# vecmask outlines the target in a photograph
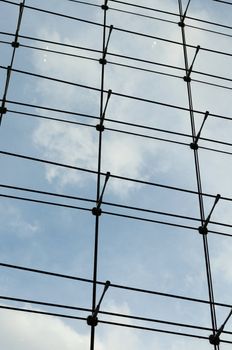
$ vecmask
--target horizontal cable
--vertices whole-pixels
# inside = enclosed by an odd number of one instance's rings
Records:
[[[60,167],[76,170],[88,173],[95,175],[97,174],[97,171],[80,167],[78,167],[62,163],[51,161],[45,159],[27,156],[22,154],[4,151],[0,150],[0,154],[8,156],[13,157],[19,158],[27,160],[41,163],[48,164]],[[193,190],[186,189],[178,187],[151,182],[139,179],[131,178],[123,176],[115,175],[111,173],[111,178],[112,178],[125,181],[133,182],[146,185],[163,188],[164,189],[172,190],[181,192],[196,195],[198,195],[198,192]],[[202,193],[203,196],[215,199],[215,195],[207,193]],[[230,201],[231,203],[232,199],[232,198],[222,196],[221,195],[220,200]],[[106,173],[102,172],[101,171],[100,175],[106,175]]]
[[[50,81],[56,82],[73,86],[100,92],[100,89],[95,87],[82,84],[75,83],[61,79],[59,79],[34,73],[25,71],[23,71],[16,69],[10,69],[14,72],[20,73],[39,78],[46,79]],[[134,100],[142,102],[154,104],[159,105],[165,107],[172,108],[184,111],[189,111],[189,109],[184,107],[171,104],[163,103],[165,102],[160,102],[144,98],[131,95],[124,94],[117,92],[112,92],[112,96],[113,95],[120,97]],[[209,151],[211,151],[229,155],[232,155],[232,152],[225,151],[207,147],[200,146],[199,148]],[[168,142],[179,144],[187,146],[187,144],[182,142],[174,141],[169,140]],[[206,114],[203,112],[199,111],[195,111],[195,113],[202,114]],[[8,69],[6,67],[2,66],[0,66],[0,68],[4,69]],[[109,91],[103,90],[104,93],[107,93]],[[215,116],[215,114],[210,114],[211,116]]]
[[[212,1],[218,2],[223,4],[227,4],[232,5],[232,3],[228,1],[220,0],[214,0]]]
[[[96,4],[84,1],[78,0],[65,0],[67,1],[76,3],[81,4],[88,5],[89,6],[101,8],[101,5]]]
[[[125,324],[117,322],[108,321],[102,320],[98,320],[98,323],[109,325],[117,326],[134,329],[143,330],[174,335],[184,336],[192,338],[203,339],[208,340],[208,337],[197,335],[179,332],[170,331],[166,330],[152,328],[139,326],[137,325]],[[86,319],[82,317],[79,317],[65,314],[46,312],[22,308],[13,307],[0,305],[0,309],[2,309],[14,311],[19,311],[27,313],[37,314],[50,316],[66,318],[69,319],[86,321]],[[221,340],[221,342],[232,344],[232,342],[224,340]]]
[[[92,128],[96,128],[96,126],[91,124],[64,119],[60,118],[55,118],[37,114],[18,111],[7,109],[8,113],[16,114],[20,116],[27,117],[32,117],[52,121],[75,125],[88,127]],[[114,120],[107,118],[104,120],[109,121],[124,125],[126,125],[134,127],[143,128],[154,131],[174,135],[190,138],[192,135],[185,134],[163,129],[155,128],[137,124],[129,123],[118,120]],[[135,136],[156,140],[167,142],[179,143],[179,142],[172,140],[164,138],[157,137],[150,135],[132,132],[121,129],[117,129],[108,127],[105,127],[104,130]],[[205,141],[219,144],[228,146],[232,146],[232,144],[230,143],[218,140],[205,138],[203,136],[198,139]],[[189,143],[180,142],[181,145],[189,146]],[[99,117],[94,117],[97,119]],[[94,116],[89,116],[92,117]]]
[[[45,270],[38,269],[26,267],[24,266],[16,265],[0,262],[0,266],[5,268],[18,270],[30,273],[33,273],[45,275],[53,277],[78,281],[80,282],[93,284],[93,280],[79,277],[71,275],[57,273]],[[111,283],[111,288],[121,289],[134,292],[142,293],[164,297],[192,302],[196,303],[205,304],[209,304],[208,300],[194,298],[173,294],[168,293],[164,293],[152,290],[139,288]],[[232,305],[223,303],[214,302],[214,305],[227,308],[232,308]],[[97,281],[97,285],[105,285],[105,282]]]
[[[116,62],[111,61],[107,60],[107,63],[111,65],[117,66],[144,72],[156,74],[169,77],[176,78],[183,80],[183,78],[184,77],[173,74],[145,68],[135,66]],[[65,56],[72,57],[99,62],[99,59],[87,56],[80,55],[59,51],[45,48],[30,46],[32,45],[26,45],[20,44],[21,47],[35,50],[50,53],[57,54]],[[229,90],[232,90],[232,87],[227,86],[206,81],[192,78],[192,82],[194,82],[207,85]],[[6,42],[0,41],[2,43],[11,45],[11,43],[10,42]]]
[[[45,116],[32,113],[22,112],[9,109],[8,108],[7,112],[27,117],[33,117],[46,120],[60,122],[69,124],[78,125],[94,128],[97,126],[93,125],[84,123],[65,119]],[[104,131],[105,130],[121,133],[124,133],[130,135],[153,139],[155,140],[170,141],[174,141],[172,140],[164,139],[155,137],[151,135],[144,134],[127,131],[125,130],[112,128],[108,127],[104,127]],[[192,136],[176,132],[174,132],[167,130],[149,127],[143,126],[141,124],[141,128],[145,128],[146,129],[168,134],[181,136],[190,137]],[[123,121],[121,122],[117,120],[113,120],[105,117],[105,121],[115,122],[116,123],[124,125]],[[131,126],[140,128],[140,125],[136,125],[132,123],[128,123],[124,122],[129,126]],[[217,140],[211,142],[216,142],[221,143],[220,141],[215,141]],[[180,144],[188,145],[189,144],[183,143]],[[96,119],[100,119],[97,116]],[[223,141],[222,144],[224,144],[224,142]],[[232,144],[227,144],[231,145],[232,147]],[[210,138],[209,141],[211,141]]]
[[[187,216],[172,213],[168,212],[158,211],[150,209],[140,207],[136,207],[122,204],[109,202],[105,201],[102,201],[102,204],[119,208],[131,210],[144,212],[163,216],[168,216],[180,219],[188,220],[192,221],[201,222],[200,218],[198,218]],[[1,189],[2,188],[19,191],[23,191],[29,193],[34,193],[42,195],[50,196],[67,199],[74,200],[83,201],[93,203],[95,203],[95,200],[93,199],[86,198],[75,196],[65,194],[61,194],[52,192],[43,191],[35,189],[22,187],[3,184],[0,184]],[[232,225],[228,224],[219,222],[211,221],[210,219],[210,223],[215,225],[232,228]]]
[[[104,130],[120,133],[133,136],[141,137],[154,140],[161,141],[169,143],[176,144],[189,147],[189,144],[185,142],[182,142],[165,138],[157,137],[149,135],[138,133],[128,131],[120,129],[117,129],[106,127],[105,126]],[[21,115],[34,117],[44,119],[56,121],[65,123],[94,128],[96,128],[96,126],[80,122],[70,121],[65,120],[57,118],[53,118],[37,115],[30,113],[26,113],[9,110],[7,111],[9,112]],[[201,146],[199,146],[199,148],[204,149],[208,151],[218,152],[230,155],[232,155],[232,152],[224,151]],[[208,139],[202,138],[199,139],[210,141],[208,142],[214,142],[225,145],[230,146],[231,146],[231,144],[226,142]],[[175,132],[171,132],[167,130],[168,131],[161,131],[172,134],[176,134]],[[105,118],[104,119],[109,121],[109,119]],[[155,131],[159,131],[161,130],[157,130]]]
[[[172,131],[165,129],[156,128],[140,124],[133,123],[127,122],[117,119],[117,120],[109,118],[105,118],[105,120],[114,123],[134,127],[158,132],[165,133],[177,136],[192,138],[192,136],[188,134]],[[65,123],[90,127],[96,127],[93,125],[79,122],[60,118],[50,117],[47,116],[24,112],[8,109],[9,113],[17,114],[25,116],[32,117]],[[53,111],[60,113],[70,114],[76,116],[80,116],[86,118],[94,119],[99,120],[99,117],[87,114],[78,113],[65,110],[55,109],[47,107],[28,104],[22,102],[11,101],[7,100],[8,103],[14,104],[22,106],[35,108],[44,110]],[[116,132],[127,133],[131,135],[144,137],[149,138],[158,139],[150,135],[143,134],[130,132],[125,130],[105,127],[105,130],[114,131]],[[211,139],[200,136],[200,140],[209,142],[221,144],[221,145],[232,146],[232,143],[227,142],[219,140]],[[160,139],[164,141],[169,141],[166,139]],[[181,143],[185,145],[190,145],[185,143]]]
[[[175,322],[162,320],[151,318],[132,315],[125,314],[99,310],[99,314],[116,317],[126,318],[136,320],[148,322],[164,324],[165,325],[181,327],[206,331],[211,331],[211,328],[200,326],[183,323],[179,323]],[[25,299],[20,298],[5,296],[0,295],[0,299],[10,301],[24,303],[29,303],[34,305],[38,305],[64,309],[73,310],[92,313],[91,309],[80,307],[72,306],[65,304],[50,303],[46,302],[28,299],[23,298]],[[223,332],[227,334],[232,334],[232,332],[225,332],[227,331]]]
[[[101,213],[104,214],[117,217],[139,221],[150,223],[163,225],[178,228],[191,230],[198,231],[197,227],[180,224],[170,222],[151,219],[137,216],[129,215],[120,213],[110,212],[102,209]],[[63,204],[55,202],[35,199],[30,198],[5,194],[0,194],[0,197],[4,198],[11,199],[19,200],[33,203],[40,204],[55,206],[64,208],[71,209],[86,211],[92,212],[92,209],[90,209],[73,205]],[[224,232],[220,232],[213,230],[208,230],[208,234],[209,233],[225,236],[228,237],[232,237],[232,235]]]
[[[36,11],[44,13],[55,16],[61,17],[66,19],[73,20],[88,24],[94,25],[99,27],[103,27],[103,24],[96,22],[77,17],[69,16],[64,14],[46,10],[41,8],[24,5],[25,8]],[[169,39],[158,37],[151,35],[139,32],[128,30],[124,28],[114,27],[114,30],[117,31],[133,35],[138,36],[149,38],[157,40],[176,45],[181,46],[183,46],[183,43]],[[218,54],[232,57],[232,53],[227,52],[223,51],[215,50],[208,48],[201,47],[201,50],[215,54]],[[0,0],[0,1],[8,3],[14,5],[20,5],[8,0]],[[196,49],[196,46],[188,44],[186,44],[186,47],[192,48]],[[212,22],[207,21],[204,23],[213,24],[213,22]],[[193,19],[190,17],[185,17],[191,19]],[[111,27],[109,26],[105,26],[109,28]]]
[[[109,52],[107,52],[107,55],[110,56],[123,59],[130,60],[142,63],[150,64],[159,66],[161,67],[173,69],[181,71],[184,73],[185,69],[181,67],[176,66],[162,63],[148,60],[140,58]],[[101,54],[101,51],[96,49],[73,45],[49,40],[22,35],[18,35],[20,36],[18,37],[26,40],[30,40],[59,46],[66,47],[74,49],[78,49],[90,52],[98,53]],[[192,70],[192,73],[194,73],[208,77],[222,80],[232,82],[232,78],[212,74],[204,72]],[[1,35],[13,36],[15,34],[4,32],[0,32]],[[21,46],[26,48],[31,46],[27,45],[21,44]],[[138,68],[137,66],[133,66],[131,67]],[[112,61],[111,64],[113,63]]]
[[[166,14],[172,16],[178,17],[179,19],[179,14],[171,12],[158,9],[145,6],[143,6],[118,0],[109,0],[112,2],[123,4],[129,6],[136,7],[134,8],[139,8],[152,11],[161,13]],[[219,23],[209,21],[202,19],[196,17],[186,16],[186,19],[191,19],[189,20],[197,21],[203,23],[228,29],[232,29],[232,27],[230,26]]]
[[[208,340],[208,336],[203,336],[194,334],[179,332],[171,331],[169,330],[157,329],[149,327],[145,327],[132,324],[127,324],[116,322],[101,320],[99,318],[98,323],[109,325],[118,326],[133,329],[142,330],[156,332],[165,334],[183,336],[192,338]],[[0,309],[15,311],[34,314],[51,316],[64,318],[76,320],[86,321],[86,318],[71,315],[56,313],[47,312],[22,308],[0,305]],[[227,340],[221,340],[222,343],[232,344],[232,342]]]
[[[12,69],[12,71],[18,73],[27,75],[32,76],[38,78],[44,79],[55,82],[64,84],[94,91],[99,92],[100,90],[99,88],[87,85],[81,84],[76,83],[65,80],[43,75],[21,70],[16,69]],[[167,103],[153,100],[137,96],[125,94],[113,91],[112,90],[112,95],[116,95],[115,96],[124,98],[138,101],[146,103],[158,105],[160,106],[174,109],[189,112],[189,108],[172,104]],[[232,118],[230,117],[220,115],[211,113],[210,112],[210,116],[223,119],[232,120]],[[197,113],[195,114],[205,115],[205,112],[197,110],[192,110],[192,112]],[[0,66],[0,68],[5,70],[8,68],[4,66]],[[104,94],[109,92],[107,90],[103,90]]]
[[[131,15],[148,19],[159,21],[166,23],[170,23],[176,25],[178,24],[178,22],[168,19],[157,17],[150,15],[145,14],[127,10],[125,10],[110,6],[109,9],[109,10],[117,12]],[[189,25],[190,24],[185,24],[185,26],[190,28],[211,33],[228,37],[232,37],[232,35],[226,33],[208,29],[197,26]],[[99,5],[91,3],[85,1],[73,0],[67,0],[75,3],[82,4],[89,6],[101,8],[101,5]]]

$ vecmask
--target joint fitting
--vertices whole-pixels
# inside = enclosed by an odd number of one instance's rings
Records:
[[[207,227],[203,226],[199,226],[201,227],[198,227],[198,232],[203,235],[207,235],[208,234],[208,230]]]
[[[93,208],[92,209],[92,214],[95,216],[99,216],[103,213],[102,212],[101,208],[95,207]]]
[[[107,11],[109,8],[107,5],[103,5],[101,6],[102,10],[103,10]]]
[[[213,345],[219,345],[220,344],[220,340],[219,336],[212,334],[209,336],[209,343]]]
[[[13,41],[11,44],[12,47],[15,48],[19,48],[20,44],[16,41]]]
[[[93,326],[94,327],[98,325],[98,318],[91,315],[90,314],[87,318],[87,323],[89,326]]]
[[[107,60],[104,58],[100,58],[99,61],[100,64],[105,65],[107,64]]]
[[[192,142],[194,143],[190,143],[190,148],[193,150],[197,150],[199,146],[197,145],[199,144]]]
[[[184,28],[185,27],[185,23],[182,21],[181,20],[178,24],[178,26]]]
[[[185,82],[191,82],[191,80],[190,76],[184,76],[183,79]]]
[[[105,128],[104,129],[104,125],[100,124],[97,124],[96,126],[96,130],[102,132],[103,132]]]
[[[0,113],[2,114],[6,114],[7,112],[7,108],[5,107],[0,107]]]
[[[108,287],[112,284],[111,283],[108,279],[105,284],[106,287]]]

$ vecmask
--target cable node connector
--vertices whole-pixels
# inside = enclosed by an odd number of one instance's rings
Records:
[[[105,129],[104,125],[100,124],[97,124],[96,126],[96,130],[100,132],[103,132]]]
[[[19,42],[15,41],[14,40],[11,44],[12,47],[15,48],[19,48],[20,45]]]
[[[5,107],[0,107],[0,114],[6,114],[7,112],[7,108]]]
[[[108,4],[108,0],[105,0],[103,5],[101,6],[102,10],[107,11],[109,8],[107,4]]]
[[[96,316],[89,315],[87,318],[87,323],[89,326],[93,326],[94,327],[98,325],[98,317]]]
[[[209,337],[209,343],[213,345],[217,345],[216,346],[220,344],[220,339],[218,335],[216,334],[217,335],[211,334]]]
[[[184,76],[183,79],[185,82],[191,82],[191,77],[189,76]]]
[[[193,150],[197,150],[199,148],[198,144],[193,142],[194,143],[190,143],[190,148]]]
[[[110,8],[106,5],[101,5],[102,10],[108,11],[107,10]]]
[[[101,208],[97,207],[93,207],[92,210],[92,214],[95,216],[101,216],[102,212]]]
[[[201,227],[198,227],[198,232],[203,235],[207,235],[208,234],[208,230],[207,227],[203,226],[199,226]]]
[[[183,21],[179,21],[181,22],[178,22],[178,26],[182,28],[186,27],[185,26],[185,23]]]
[[[107,64],[107,60],[104,58],[100,58],[99,61],[100,64],[105,65]]]

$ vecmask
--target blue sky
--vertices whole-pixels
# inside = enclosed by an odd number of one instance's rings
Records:
[[[98,279],[104,281],[194,297],[208,299],[201,235],[194,231],[103,215],[100,220],[100,235]],[[1,262],[91,278],[92,273],[95,218],[88,212],[30,203],[2,198],[0,204],[1,214],[1,234],[0,258]],[[107,131],[103,133],[102,167],[104,172],[195,190],[196,184],[192,151],[187,147]],[[97,145],[98,135],[95,128],[65,124],[17,115],[9,112],[4,118],[1,125],[0,149],[96,170],[97,166]],[[90,328],[84,323],[1,310],[0,315],[0,333],[4,350],[24,349],[88,349]],[[95,199],[96,177],[72,170],[53,167],[1,155],[0,183]],[[100,93],[16,73],[11,77],[8,99],[22,102],[99,116]],[[207,307],[190,303],[109,288],[101,309],[122,313],[210,327],[210,315]],[[46,277],[2,268],[0,275],[0,295],[66,304],[91,308],[91,286],[81,283]],[[106,69],[105,89],[172,104],[188,107],[186,85],[182,80],[107,64]],[[190,194],[110,179],[104,197],[105,201],[191,216],[199,218],[198,198]],[[100,88],[100,64],[96,62],[19,47],[16,52],[14,68]],[[102,37],[101,28],[25,9],[20,34],[101,50]],[[97,327],[96,350],[115,349],[139,349],[145,345],[147,349],[211,349],[209,342],[156,333],[136,331],[101,325]],[[106,117],[190,134],[189,114],[185,112],[111,95]],[[113,30],[108,52],[133,56],[177,66],[184,66],[182,48],[162,41],[134,36]],[[216,301],[231,304],[232,273],[230,268],[232,248],[229,237],[209,235],[209,242]],[[231,197],[231,157],[200,149],[203,191]],[[180,28],[176,25],[108,10],[107,24],[181,42]],[[231,91],[192,82],[194,109],[227,116],[231,115]],[[102,9],[61,0],[40,1],[26,0],[26,4],[102,23]],[[209,0],[201,1],[192,0],[188,15],[230,25],[231,8]],[[200,50],[194,66],[195,70],[230,77],[231,57],[214,54]],[[230,52],[231,38],[186,28],[187,41],[194,45]],[[201,135],[230,142],[231,121],[209,117]],[[1,31],[14,33],[17,16],[17,6],[0,2],[0,15]],[[95,124],[95,120],[9,104],[8,109]],[[211,220],[231,224],[231,202],[219,201]],[[144,5],[178,13],[177,0],[144,0]],[[0,44],[0,66],[9,66],[12,50],[10,46]],[[138,132],[138,128],[126,127],[105,120],[105,126]],[[92,204],[54,198],[58,202],[91,208]],[[29,41],[35,46],[62,51],[63,47]],[[219,326],[225,320],[228,310],[217,308]],[[140,213],[117,209],[104,205],[102,209],[136,215]],[[0,91],[2,96],[6,70],[0,69]],[[205,199],[206,215],[212,207],[213,198]],[[129,64],[128,60],[108,56],[109,61]],[[158,215],[145,213],[145,217],[160,220],[164,219]],[[86,55],[85,50],[69,49],[70,53]],[[142,130],[144,134],[162,137],[161,133]],[[54,200],[50,197],[31,195],[33,199]],[[197,131],[202,123],[202,116],[196,115]],[[166,219],[171,222],[190,224],[186,220]],[[127,5],[111,4],[115,7],[127,10]],[[201,140],[201,145],[208,147],[213,145]],[[195,51],[189,49],[190,63]],[[91,57],[99,59],[99,54],[91,52]],[[34,305],[14,304],[35,309]],[[2,188],[1,193],[16,194]],[[173,138],[188,143],[188,138]],[[173,16],[159,16],[173,21]],[[223,344],[220,348],[227,350],[230,346]],[[167,71],[163,68],[153,66],[156,70]],[[219,146],[228,152],[231,147]],[[230,233],[229,228],[222,228],[223,232]],[[10,39],[2,34],[0,40]],[[154,327],[164,327],[157,324],[148,324]],[[27,44],[27,40],[20,39],[20,43]],[[211,229],[222,229],[211,224]],[[144,64],[145,68],[150,69],[152,65]],[[198,226],[196,222],[191,222],[192,227]],[[96,5],[102,1],[91,0]],[[229,30],[219,29],[231,35]],[[222,81],[210,79],[218,84]],[[228,331],[232,327],[228,321]],[[231,82],[222,82],[228,86]]]

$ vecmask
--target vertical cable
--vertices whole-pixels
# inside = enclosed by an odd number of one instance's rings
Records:
[[[22,1],[19,6],[19,11],[17,24],[15,36],[14,40],[11,44],[13,48],[13,50],[10,64],[7,69],[5,85],[4,90],[3,97],[0,110],[0,126],[1,124],[3,115],[7,112],[7,110],[5,106],[6,102],[7,94],[9,87],[9,86],[11,75],[12,70],[15,58],[16,50],[20,45],[18,42],[19,33],[21,25],[24,8],[25,2],[25,0]]]
[[[102,45],[102,57],[99,61],[101,65],[101,80],[100,103],[100,118],[102,117],[103,113],[104,92],[105,70],[105,66],[106,62],[105,58],[106,36],[106,32],[107,26],[106,28],[107,8],[108,10],[107,4],[107,0],[105,0],[105,4],[101,6],[104,12],[103,19]],[[97,214],[95,220],[95,232],[94,251],[93,274],[93,279],[92,302],[92,312],[94,313],[96,306],[97,279],[98,265],[98,250],[99,232],[100,216],[101,215]],[[99,130],[98,147],[98,151],[97,180],[96,199],[97,204],[100,198],[101,178],[101,172],[102,150],[102,134],[103,130],[101,127]],[[91,327],[90,350],[94,350],[95,342],[95,327],[93,324]]]
[[[206,269],[208,290],[210,306],[211,319],[212,327],[213,334],[215,334],[217,329],[216,314],[214,302],[214,298],[212,278],[210,263],[209,251],[208,246],[207,234],[203,234],[203,245],[204,249],[205,265]],[[203,199],[202,192],[202,184],[201,179],[199,158],[198,153],[198,149],[193,149],[197,184],[200,215],[202,225],[204,225],[205,219],[205,215]],[[181,28],[183,47],[184,61],[185,65],[186,77],[188,77],[189,68],[187,48],[186,43],[185,28],[184,19],[186,15],[186,10],[183,16],[182,0],[178,0],[179,7],[180,19],[179,25]],[[194,143],[196,137],[195,118],[194,120],[193,103],[191,85],[191,79],[189,76],[189,79],[185,79],[187,86],[188,100],[189,106],[191,127],[192,133],[192,139]],[[219,345],[214,345],[214,350],[219,350]]]

